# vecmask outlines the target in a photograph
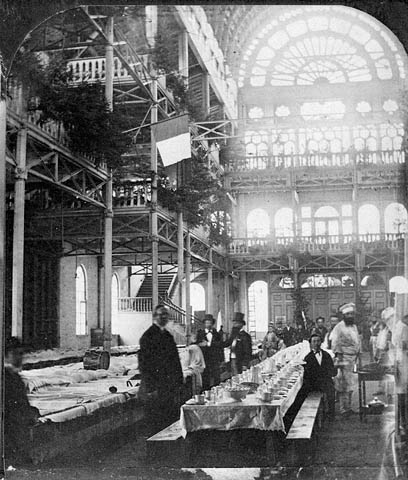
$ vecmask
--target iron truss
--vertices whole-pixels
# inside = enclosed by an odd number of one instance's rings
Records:
[[[68,256],[75,255],[103,255],[104,223],[104,214],[96,209],[78,210],[57,209],[33,214],[27,221],[26,229],[27,241],[49,241],[51,246],[55,240],[64,244],[64,255]],[[114,209],[113,224],[113,243],[112,248],[115,265],[144,265],[144,268],[150,268],[152,238],[149,232],[150,216],[150,209],[146,207],[124,207]],[[158,209],[158,235],[160,264],[165,265],[172,265],[177,264],[177,223],[165,212]],[[222,252],[211,246],[191,232],[190,239],[191,260],[197,271],[211,266],[220,271],[225,271],[225,257]],[[184,230],[184,238],[188,231]]]
[[[77,198],[101,208],[105,208],[105,202],[102,190],[109,178],[107,171],[103,168],[96,165],[95,161],[72,153],[61,141],[61,136],[54,130],[47,131],[47,126],[41,127],[29,120],[25,120],[9,108],[7,116],[7,163],[14,168],[16,176],[30,177],[53,185]],[[26,169],[22,171],[17,165],[16,153],[18,132],[25,127],[27,131]]]

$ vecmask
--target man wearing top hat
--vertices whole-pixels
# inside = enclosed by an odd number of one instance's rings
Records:
[[[203,389],[206,390],[210,389],[211,387],[220,383],[220,365],[224,358],[222,339],[221,336],[214,327],[215,321],[214,317],[210,314],[206,314],[204,317],[204,329],[198,330],[196,343],[200,346],[203,354],[206,367],[203,373],[202,379],[203,385]]]
[[[229,346],[230,350],[231,372],[232,376],[242,373],[243,366],[249,368],[252,356],[252,340],[249,334],[242,329],[246,324],[243,313],[235,312],[233,320],[233,327],[230,336],[224,346]]]
[[[353,391],[355,390],[357,381],[357,376],[354,372],[354,367],[358,359],[360,351],[360,340],[357,328],[355,324],[355,303],[348,303],[339,307],[339,311],[342,316],[342,320],[334,328],[331,333],[331,345],[336,358],[336,363],[339,368],[338,374],[335,378],[335,388],[338,393],[340,414],[345,415],[353,413],[351,405]]]

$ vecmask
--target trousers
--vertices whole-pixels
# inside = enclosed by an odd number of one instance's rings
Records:
[[[353,391],[348,391],[344,392],[338,392],[339,406],[339,410],[340,414],[347,412],[352,410],[351,406],[352,398]]]

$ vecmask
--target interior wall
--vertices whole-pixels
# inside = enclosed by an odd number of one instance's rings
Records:
[[[98,265],[96,257],[85,257],[63,257],[60,261],[60,289],[59,300],[60,309],[59,313],[60,319],[60,346],[63,348],[75,348],[82,349],[90,347],[91,339],[91,329],[96,328],[98,324]],[[87,286],[87,335],[76,335],[76,299],[75,276],[76,268],[80,265],[84,266],[86,272]]]

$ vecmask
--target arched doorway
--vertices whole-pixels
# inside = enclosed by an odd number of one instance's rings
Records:
[[[206,300],[205,289],[201,284],[193,281],[190,285],[190,301],[192,309],[193,314],[197,312],[205,312],[206,306]]]
[[[259,280],[253,282],[248,289],[248,331],[255,334],[256,338],[263,338],[268,329],[269,312],[268,303],[268,286],[266,281]]]

